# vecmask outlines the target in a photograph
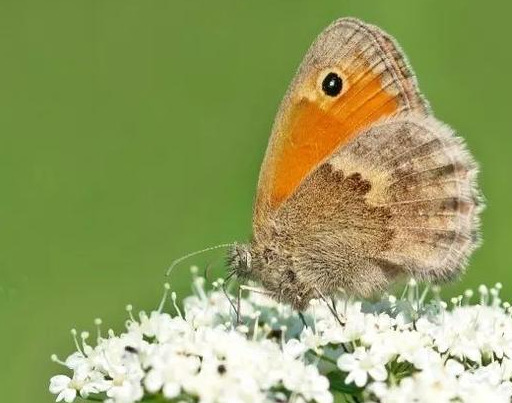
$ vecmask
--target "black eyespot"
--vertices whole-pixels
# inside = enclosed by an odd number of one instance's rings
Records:
[[[224,375],[222,374],[226,373],[227,370],[225,366],[226,365],[220,364],[217,368],[218,373],[221,375]]]
[[[341,93],[343,86],[343,82],[340,76],[333,72],[329,72],[325,77],[322,83],[322,89],[326,95],[334,97]]]

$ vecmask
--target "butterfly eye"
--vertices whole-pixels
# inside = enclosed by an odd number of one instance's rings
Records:
[[[343,82],[340,76],[333,72],[329,72],[325,77],[322,83],[322,89],[325,94],[329,96],[334,97],[340,94],[343,88]]]

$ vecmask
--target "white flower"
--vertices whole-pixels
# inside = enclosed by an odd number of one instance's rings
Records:
[[[369,315],[371,314],[364,315],[364,331],[361,337],[361,342],[366,346],[370,346],[375,343],[381,342],[386,337],[382,335],[387,333],[391,330],[393,330],[396,323],[397,322],[386,313],[381,313],[377,315]]]
[[[148,317],[145,312],[140,312],[140,322],[129,322],[129,334],[141,340],[143,336],[150,338],[156,338],[157,341],[162,343],[169,342],[185,337],[189,337],[193,330],[192,326],[190,324],[180,317],[176,317],[172,318],[168,313],[161,313],[157,311],[152,311]]]
[[[58,375],[51,378],[50,383],[49,389],[52,394],[57,394],[56,402],[64,401],[68,403],[73,402],[77,395],[77,391],[81,388],[81,385],[76,383],[72,379],[67,376],[63,375]]]
[[[512,360],[507,358],[504,358],[501,363],[500,367],[501,367],[502,380],[511,380],[512,378]]]
[[[51,378],[49,389],[50,393],[57,394],[56,402],[63,401],[68,403],[74,401],[78,394],[82,396],[86,397],[90,394],[104,392],[109,386],[109,382],[105,380],[96,373],[92,372],[90,374],[83,372],[75,372],[73,378],[63,375],[58,375]]]
[[[53,358],[72,374],[51,377],[49,388],[58,401],[73,402],[78,396],[86,398],[93,394],[108,403],[132,403],[141,401],[155,394],[169,400],[196,400],[202,403],[264,403],[280,401],[332,403],[333,399],[326,373],[335,382],[354,383],[366,401],[375,403],[436,402],[509,402],[512,397],[512,322],[509,303],[500,308],[499,287],[482,289],[481,305],[467,305],[471,292],[452,299],[451,308],[438,299],[428,303],[424,298],[414,300],[419,294],[416,282],[410,282],[403,299],[387,296],[377,303],[343,300],[334,301],[338,319],[323,300],[313,300],[302,321],[291,308],[259,294],[250,292],[240,300],[242,325],[236,323],[235,307],[220,289],[221,281],[216,282],[214,291],[206,291],[204,278],[195,276],[193,282],[195,295],[185,298],[183,314],[177,305],[174,292],[171,297],[177,317],[163,311],[169,285],[157,311],[132,316],[132,307],[127,307],[130,316],[125,331],[116,335],[111,330],[105,338],[98,327],[97,345],[88,344],[89,333],[72,331],[77,350],[63,361]]]
[[[501,403],[509,403],[512,396],[512,387],[510,382],[497,382],[495,374],[492,374],[492,369],[484,368],[476,370],[475,372],[465,372],[460,376],[459,383],[459,394],[462,400],[466,403],[492,402]]]
[[[452,359],[448,359],[445,364],[446,371],[451,375],[451,376],[456,377],[464,373],[465,369],[464,365],[457,361]]]
[[[295,339],[289,339],[283,347],[283,353],[293,358],[297,358],[301,356],[307,349],[306,345],[300,342],[299,340]]]
[[[114,380],[111,388],[107,392],[107,396],[113,399],[114,402],[119,403],[130,403],[139,401],[143,397],[144,393],[143,389],[140,382],[136,382],[125,378],[122,379]]]
[[[318,369],[312,365],[305,367],[289,364],[283,380],[284,386],[289,390],[291,390],[303,396],[308,401],[314,401],[318,403],[333,403],[333,396],[328,392],[329,384],[328,380],[326,378],[319,374]]]
[[[415,384],[412,378],[405,378],[399,385],[389,386],[383,382],[374,382],[368,386],[368,390],[376,396],[381,403],[403,403],[418,402],[415,395]]]
[[[181,386],[186,379],[195,375],[200,368],[201,364],[199,356],[189,355],[187,351],[175,348],[170,345],[162,345],[154,349],[148,359],[147,363],[150,369],[144,380],[144,384],[147,390],[151,393],[156,393],[162,390],[164,396],[169,399],[177,397],[180,394]]]
[[[345,381],[348,384],[354,382],[359,387],[363,387],[368,381],[368,377],[370,376],[377,381],[384,381],[387,377],[387,371],[385,367],[386,362],[381,355],[373,351],[368,351],[363,347],[357,347],[353,353],[342,354],[336,363],[342,371],[349,372]]]
[[[425,336],[418,332],[414,331],[404,331],[402,332],[394,332],[393,342],[394,342],[396,350],[399,356],[399,360],[407,361],[413,364],[417,358],[418,352],[423,352],[424,348],[429,344],[429,340]]]
[[[451,402],[457,395],[457,389],[458,385],[456,377],[450,376],[450,373],[441,366],[433,366],[413,375],[415,395],[418,400],[425,403]]]
[[[300,336],[300,340],[308,349],[312,350],[317,351],[319,347],[323,346],[327,344],[322,336],[319,332],[315,332],[311,327],[307,327],[301,332]]]

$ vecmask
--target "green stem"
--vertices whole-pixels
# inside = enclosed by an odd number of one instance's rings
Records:
[[[391,371],[389,374],[389,380],[391,384],[391,385],[395,386],[397,385],[397,381],[393,373]]]
[[[312,350],[310,350],[310,353],[314,355],[314,356],[318,358],[334,365],[338,365],[337,364],[336,360],[333,359],[324,355],[321,355]]]

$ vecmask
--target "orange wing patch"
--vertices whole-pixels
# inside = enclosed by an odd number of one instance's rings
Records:
[[[399,101],[396,96],[384,90],[379,76],[370,71],[359,71],[349,75],[353,77],[362,77],[342,95],[327,109],[322,109],[316,102],[305,99],[292,107],[287,125],[284,129],[275,154],[275,169],[270,188],[270,206],[275,209],[280,203],[291,195],[310,172],[337,149],[348,142],[362,129],[381,118],[396,113],[399,107]]]

